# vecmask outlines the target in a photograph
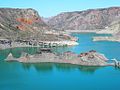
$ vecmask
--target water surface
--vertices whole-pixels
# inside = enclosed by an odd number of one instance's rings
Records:
[[[120,89],[119,85],[120,77],[120,69],[112,67],[91,67],[63,64],[47,63],[35,64],[24,64],[16,62],[5,62],[4,60],[8,55],[10,52],[15,58],[19,58],[22,54],[24,52],[31,54],[35,54],[38,49],[39,51],[39,48],[16,48],[12,49],[8,49],[0,51],[0,90],[68,90],[109,90],[118,90]],[[79,37],[79,41],[77,42],[81,43],[77,46],[67,48],[63,48],[55,49],[55,52],[59,52],[58,53],[69,50],[74,52],[77,53],[85,52],[90,50],[93,49],[97,51],[105,54],[109,59],[114,58],[120,59],[120,43],[114,42],[109,42],[105,41],[101,42],[92,42],[92,36],[96,36],[97,35],[93,33],[87,34],[76,34],[76,33],[72,35],[75,36]]]

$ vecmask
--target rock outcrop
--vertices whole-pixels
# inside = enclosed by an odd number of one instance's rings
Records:
[[[76,65],[91,66],[105,66],[114,65],[107,62],[108,60],[104,55],[97,52],[93,50],[92,50],[86,53],[82,53],[79,55],[75,53],[68,51],[60,54],[52,52],[53,51],[40,51],[39,53],[37,52],[36,54],[32,55],[27,54],[23,53],[26,55],[24,55],[19,58],[14,58],[10,53],[8,56],[5,60],[8,61],[14,61],[12,60],[24,63],[61,63],[72,64]]]
[[[21,9],[5,8],[0,8],[0,37],[6,37],[13,36],[17,34],[22,34],[20,33],[26,32],[28,33],[29,32],[33,33],[37,31],[49,29],[49,26],[45,24],[45,23],[41,18],[36,10],[30,8],[28,9]]]
[[[119,19],[120,19],[120,7],[109,7],[111,8],[95,9],[90,9],[85,11],[81,11],[69,12],[62,13],[52,18],[47,22],[48,24],[49,25],[54,28],[58,29],[73,30],[88,30],[103,29],[108,26],[113,22]]]

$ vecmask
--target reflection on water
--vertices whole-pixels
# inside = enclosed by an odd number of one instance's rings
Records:
[[[1,50],[0,53],[0,60],[2,60],[6,59],[9,54],[11,53],[14,58],[20,58],[23,54],[27,53],[31,55],[33,55],[38,54],[36,53],[40,51],[40,48],[38,47],[24,47],[22,48],[16,48]],[[57,48],[52,48],[53,53],[60,53],[64,52],[68,50],[68,48],[64,48],[61,47]]]
[[[60,71],[71,71],[77,69],[81,71],[82,72],[93,73],[100,67],[95,67],[81,66],[77,65],[65,64],[61,64],[47,63],[32,64],[24,64],[23,62],[22,67],[26,70],[30,70],[32,66],[33,67],[34,67],[36,71],[44,72],[48,72],[53,70],[53,68],[55,68]],[[9,54],[10,53],[12,54],[14,58],[20,58],[24,53],[24,52],[32,55],[37,54],[37,52],[41,49],[36,47],[32,48],[26,47],[28,48],[18,48],[8,49],[0,51],[0,56],[3,61]],[[53,52],[57,53],[61,53],[64,52],[68,50],[67,48],[61,48],[57,49],[59,48],[55,48],[54,47]]]
[[[43,72],[47,72],[52,71],[53,67],[53,64],[51,63],[40,63],[38,64],[22,64],[23,68],[26,70],[30,70],[31,67],[34,67],[36,71],[37,71],[40,72],[38,71]]]
[[[80,66],[79,69],[81,72],[90,73],[92,74],[93,73],[98,69],[103,67],[91,66]]]
[[[75,65],[67,64],[55,64],[55,65],[58,70],[67,71],[78,69],[79,70],[82,72],[89,73],[93,73],[98,69],[101,67],[86,66]]]
[[[9,54],[10,53],[10,49],[5,49],[7,50],[1,50],[0,53],[0,60],[4,60]]]
[[[8,53],[11,53],[13,57],[18,58],[20,58],[22,54],[23,50],[22,48],[14,48],[9,50],[10,52]]]
[[[36,47],[31,48],[27,47],[29,48],[23,48],[23,52],[25,52],[32,55],[35,54],[36,54],[36,52],[40,49]]]
[[[40,63],[38,64],[22,64],[22,65],[24,69],[29,71],[31,68],[32,67],[34,67],[37,72],[49,72],[56,68],[58,71],[67,72],[71,71],[76,70],[76,69],[82,71],[80,72],[88,73],[92,74],[93,73],[98,69],[102,67],[98,67],[94,66],[96,67],[86,66],[73,65],[69,64],[64,64],[50,63]]]
[[[120,67],[115,67],[115,71],[116,70],[120,71]]]

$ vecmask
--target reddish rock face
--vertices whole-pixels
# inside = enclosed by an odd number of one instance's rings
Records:
[[[45,24],[45,23],[34,9],[20,9],[4,8],[0,8],[0,29],[2,33],[2,30],[6,31],[10,30],[10,32],[14,31],[14,32],[18,30],[29,31],[34,31],[34,32],[38,30],[44,30],[49,29],[49,26]]]
[[[86,30],[86,29],[90,30],[99,29],[103,29],[107,26],[109,26],[112,22],[117,20],[120,19],[120,7],[109,7],[111,8],[96,9],[92,9],[84,11],[68,12],[62,13],[52,18],[47,22],[48,24],[49,25],[54,28],[60,29],[73,30]]]

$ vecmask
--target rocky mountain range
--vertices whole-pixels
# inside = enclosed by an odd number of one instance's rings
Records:
[[[9,36],[22,35],[24,35],[20,37],[22,37],[27,34],[24,33],[30,33],[32,34],[38,31],[43,30],[49,29],[49,27],[41,18],[36,10],[30,8],[26,9],[21,9],[5,8],[0,8],[0,37],[6,37],[8,38]]]
[[[32,36],[38,37],[38,36],[44,40],[44,38],[47,38],[48,40],[53,37],[53,40],[58,38],[60,36],[48,35],[50,36],[45,36],[43,33],[47,30],[55,29],[58,30],[91,30],[102,29],[107,31],[106,32],[112,31],[119,33],[120,29],[119,27],[120,15],[120,7],[111,7],[109,8],[95,9],[91,9],[83,11],[67,12],[65,12],[53,17],[47,18],[40,17],[37,11],[35,10],[30,8],[26,9],[2,8],[0,8],[0,37],[11,38],[16,38],[14,37],[21,38],[25,37],[29,38]],[[108,28],[106,29],[106,27],[110,27]]]
[[[58,15],[51,18],[51,19],[46,23],[50,26],[55,29],[59,29],[72,30],[88,30],[103,29],[108,26],[113,22],[120,19],[120,7],[111,7],[109,8],[93,9],[91,9],[83,11],[66,12],[59,14]]]

